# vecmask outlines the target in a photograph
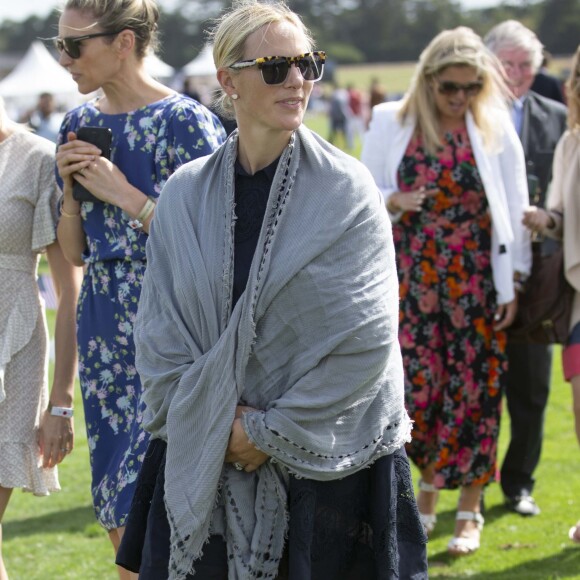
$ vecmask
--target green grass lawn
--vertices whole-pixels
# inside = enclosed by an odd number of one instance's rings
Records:
[[[505,510],[498,484],[491,485],[486,492],[487,514],[481,549],[472,556],[454,560],[446,556],[446,545],[452,534],[458,492],[442,492],[439,504],[439,522],[428,547],[431,577],[440,579],[469,578],[480,580],[535,580],[580,578],[580,546],[574,546],[567,538],[567,530],[580,516],[580,452],[573,433],[570,387],[562,379],[559,348],[555,351],[552,390],[547,415],[544,452],[537,476],[535,496],[543,512],[536,518],[526,519]],[[4,556],[11,580],[55,580],[59,579],[112,580],[117,579],[111,547],[105,533],[95,521],[90,499],[90,470],[80,394],[77,390],[75,413],[76,447],[60,468],[61,492],[46,498],[40,498],[15,490],[4,520]],[[507,415],[503,418],[500,442],[500,458],[505,451],[509,422]],[[53,313],[49,311],[49,324],[53,324]]]

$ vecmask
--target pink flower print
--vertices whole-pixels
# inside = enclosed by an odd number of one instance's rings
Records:
[[[471,147],[469,141],[465,140],[460,141],[462,142],[457,142],[456,152],[456,156],[458,163],[468,162],[471,158]],[[466,139],[466,136],[463,137]]]
[[[414,236],[411,241],[410,245],[410,249],[412,253],[416,253],[420,251],[423,247],[423,243],[422,240],[420,240],[418,236]]]
[[[454,327],[458,329],[464,328],[466,326],[465,321],[465,314],[464,310],[460,306],[456,306],[453,310],[451,317],[451,322]]]
[[[95,394],[97,391],[97,381],[93,379],[86,384],[88,392]]]
[[[401,347],[405,349],[409,349],[413,348],[415,344],[415,340],[413,334],[410,329],[410,325],[406,325],[399,329],[399,342]]]
[[[417,163],[415,166],[415,170],[417,175],[415,180],[414,187],[419,187],[425,185],[425,181],[424,176],[426,174],[428,166],[424,163]]]
[[[399,270],[409,270],[413,265],[413,260],[411,256],[407,254],[399,254]]]
[[[438,174],[433,167],[424,163],[421,163],[414,166],[417,173],[416,185],[419,186],[431,187],[436,182],[438,178]]]
[[[445,239],[450,248],[456,252],[459,252],[462,248],[464,244],[464,238],[461,231],[457,227]]]
[[[418,304],[420,311],[424,313],[428,313],[432,312],[436,310],[438,305],[438,297],[437,293],[433,290],[429,290],[420,297]]]
[[[463,345],[465,354],[464,356],[465,364],[469,366],[473,363],[477,355],[477,351],[469,341],[465,340]]]
[[[469,190],[464,192],[462,196],[462,200],[464,207],[469,214],[473,215],[477,215],[481,205],[481,194],[478,193],[472,190]]]
[[[125,346],[128,345],[128,340],[126,336],[121,336],[117,337],[117,342],[121,345]]]
[[[480,252],[476,254],[475,259],[476,265],[479,271],[486,269],[489,266],[490,260],[489,254]]]
[[[97,348],[97,342],[94,340],[90,340],[88,344],[88,347],[90,351],[95,351]]]
[[[452,147],[448,144],[444,145],[439,153],[439,160],[442,166],[449,168],[451,168],[454,166],[453,151]]]
[[[126,372],[128,377],[133,377],[137,374],[135,366],[131,365],[128,365]]]
[[[128,397],[134,397],[135,395],[135,387],[132,385],[127,385],[126,389]]]
[[[116,376],[122,373],[122,368],[121,364],[117,363],[113,365],[113,371],[115,375]]]
[[[466,447],[462,447],[464,448],[459,449],[457,456],[457,462],[458,468],[461,473],[467,473],[470,471],[472,462],[473,455],[473,451]]]
[[[108,228],[113,229],[116,227],[116,221],[114,217],[112,215],[111,217],[107,217],[105,220],[105,224]]]
[[[499,425],[498,426],[498,422],[497,418],[489,417],[484,422],[486,429],[485,433],[497,433]]]
[[[103,286],[108,286],[109,281],[110,283],[110,278],[108,275],[104,274],[102,274],[99,278],[100,281]]]
[[[413,397],[414,403],[417,408],[425,409],[429,402],[429,398],[428,393],[429,389],[423,387],[420,391],[415,391]]]
[[[493,439],[490,437],[481,439],[479,452],[482,454],[486,455],[490,455],[491,451],[493,447]]]
[[[443,425],[440,429],[438,435],[440,440],[445,441],[447,441],[451,436],[451,430],[449,426],[445,425]]]
[[[468,282],[467,287],[467,291],[479,302],[484,302],[483,278],[480,274],[476,274],[471,276]]]
[[[439,253],[436,258],[435,265],[437,269],[446,269],[449,263],[449,259],[448,256],[444,255],[445,254]]]

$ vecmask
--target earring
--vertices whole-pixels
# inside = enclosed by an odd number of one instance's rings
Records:
[[[232,100],[237,100],[239,97],[240,96],[236,93],[233,93],[231,96]]]

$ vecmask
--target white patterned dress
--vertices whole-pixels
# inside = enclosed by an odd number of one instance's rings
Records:
[[[54,176],[54,143],[25,131],[18,131],[0,142],[0,422],[0,486],[8,488],[22,488],[41,496],[60,489],[56,468],[43,469],[36,439],[40,418],[48,403],[47,349],[48,339],[43,300],[40,296],[36,278],[37,267],[40,253],[55,240],[56,212],[59,193]]]

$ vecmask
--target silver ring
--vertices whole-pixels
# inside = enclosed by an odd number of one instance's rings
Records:
[[[241,471],[245,468],[240,464],[241,463],[236,462],[232,464],[234,466],[236,470]]]

